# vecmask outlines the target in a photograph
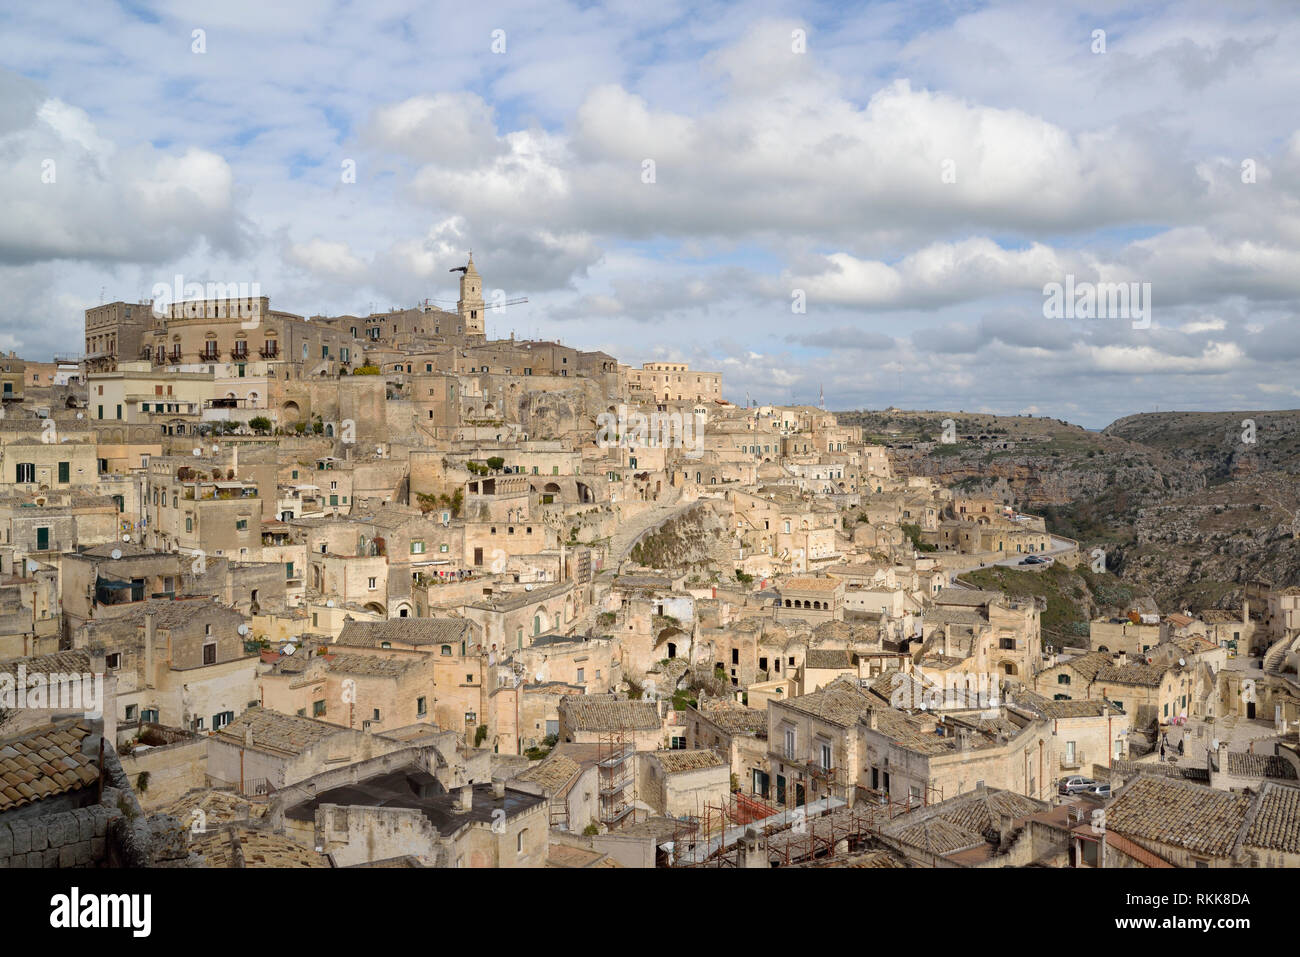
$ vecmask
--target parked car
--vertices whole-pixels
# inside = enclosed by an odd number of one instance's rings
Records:
[[[1085,792],[1092,787],[1099,785],[1100,782],[1085,777],[1080,775],[1075,775],[1061,779],[1058,786],[1058,792],[1063,795],[1067,795]]]
[[[1085,789],[1085,793],[1091,794],[1099,797],[1108,798],[1111,796],[1111,785],[1108,783],[1095,783]]]
[[[1042,564],[1043,560],[1035,556],[1030,556],[1021,560],[1019,564],[1022,565],[1033,565]]]

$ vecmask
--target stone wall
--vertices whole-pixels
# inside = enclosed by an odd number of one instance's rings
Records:
[[[147,811],[170,804],[191,789],[202,787],[206,785],[208,748],[206,736],[195,737],[168,745],[139,750],[120,757],[123,770],[139,794],[138,782],[141,773],[148,772],[148,787],[138,796],[143,809]]]
[[[100,804],[9,823],[0,823],[0,867],[65,868],[108,866],[108,835],[110,821],[121,816],[123,812]]]

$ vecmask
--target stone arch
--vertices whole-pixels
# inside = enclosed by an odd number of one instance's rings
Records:
[[[299,421],[301,414],[299,404],[292,400],[288,400],[283,403],[281,409],[283,419],[285,423],[293,423]]]

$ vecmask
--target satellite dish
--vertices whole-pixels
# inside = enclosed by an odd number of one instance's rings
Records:
[[[247,635],[249,632],[249,628],[246,624],[242,624],[237,628],[237,632],[241,635]]]
[[[535,680],[539,683],[543,682],[544,678],[543,674],[539,672],[535,676]]]
[[[525,587],[525,591],[529,592],[534,589],[532,584],[526,584]]]
[[[38,570],[39,564],[33,560],[29,560],[27,563],[27,568],[29,572],[34,572]]]
[[[84,417],[83,413],[79,412],[78,411],[76,418],[79,420],[83,419]]]
[[[328,599],[325,605],[329,608],[333,608],[335,604],[334,599]]]
[[[296,646],[289,644],[284,647],[283,652],[286,656],[291,656],[296,650]]]
[[[1180,658],[1178,662],[1179,666],[1185,666],[1186,663],[1184,658]]]
[[[202,454],[202,449],[197,447],[193,449],[193,454],[196,458]]]
[[[115,560],[122,558],[122,553],[120,549],[114,548],[111,553],[111,558]]]
[[[128,534],[124,534],[123,537],[123,541],[126,542],[130,542],[130,535]]]

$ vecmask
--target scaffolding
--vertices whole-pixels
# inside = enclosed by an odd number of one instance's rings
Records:
[[[859,800],[851,807],[834,798],[825,798],[794,809],[782,809],[753,795],[731,794],[725,803],[705,804],[698,818],[685,820],[673,834],[672,867],[737,867],[736,846],[743,834],[752,830],[766,841],[766,852],[773,868],[855,853],[872,843],[888,823],[926,805],[913,800],[897,802],[882,792],[870,792],[858,788]]]
[[[624,824],[636,822],[635,746],[625,728],[599,735],[597,746],[597,767],[599,810],[599,820],[606,830],[611,830]]]

